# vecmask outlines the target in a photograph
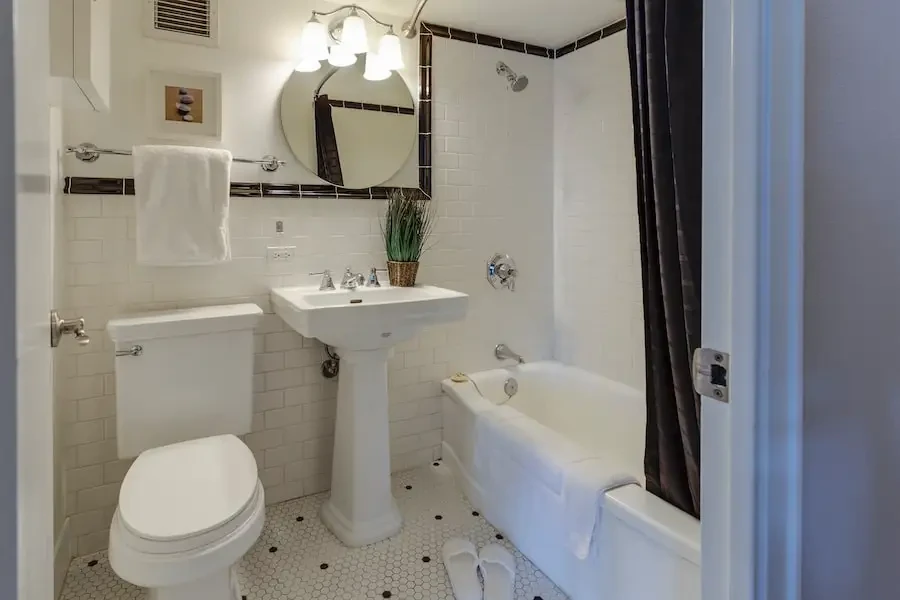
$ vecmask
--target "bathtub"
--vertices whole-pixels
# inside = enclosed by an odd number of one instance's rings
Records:
[[[587,558],[578,559],[567,544],[558,491],[548,486],[546,479],[523,467],[514,456],[503,457],[502,484],[491,487],[514,491],[501,493],[506,497],[485,497],[485,484],[475,462],[476,421],[482,413],[504,404],[541,424],[541,436],[561,436],[590,450],[593,455],[613,460],[642,482],[645,427],[645,402],[641,392],[575,368],[548,361],[471,374],[471,382],[443,381],[443,457],[469,501],[573,600],[700,600],[700,522],[645,491],[641,485],[630,484],[605,493]],[[518,381],[518,393],[508,399],[503,386],[510,377]]]

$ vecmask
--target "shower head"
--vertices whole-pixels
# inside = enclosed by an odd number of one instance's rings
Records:
[[[519,76],[507,65],[501,61],[497,63],[496,70],[498,75],[505,76],[509,83],[510,89],[514,92],[522,92],[528,85],[528,77],[523,75]]]

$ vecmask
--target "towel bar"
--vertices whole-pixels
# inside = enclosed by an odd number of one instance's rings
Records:
[[[83,162],[92,163],[98,160],[101,155],[132,156],[132,151],[99,148],[95,145],[90,143],[83,143],[76,146],[66,146],[66,154],[74,154],[77,159]],[[287,163],[272,155],[267,155],[260,159],[233,158],[233,162],[248,164],[258,164],[265,172],[274,172]]]

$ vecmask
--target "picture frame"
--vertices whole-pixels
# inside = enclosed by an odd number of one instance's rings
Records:
[[[153,139],[168,140],[212,140],[221,141],[222,131],[222,82],[220,73],[189,71],[150,70],[147,82],[147,116],[148,136]]]

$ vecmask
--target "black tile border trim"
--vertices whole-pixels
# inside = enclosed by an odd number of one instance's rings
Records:
[[[468,31],[442,25],[427,23],[422,23],[422,34],[435,36],[443,38],[497,48],[550,59],[557,59],[614,34],[625,30],[627,26],[627,19],[621,19],[572,42],[556,49],[503,38],[487,34]],[[429,55],[431,50],[429,45]]]
[[[551,59],[554,57],[554,50],[546,47],[502,38],[487,34],[468,31],[436,24],[424,22],[421,29],[423,35],[432,35],[447,39],[504,49],[525,54],[529,54]]]
[[[374,187],[359,189],[344,188],[327,184],[281,184],[250,182],[232,182],[230,192],[231,198],[312,198],[387,199],[390,190],[399,189],[408,193],[421,190],[417,188]],[[109,195],[134,196],[134,180],[130,178],[107,178],[65,177],[64,193],[71,195]]]
[[[364,110],[374,112],[381,112],[393,114],[415,115],[415,109],[412,107],[407,107],[359,102],[336,99],[329,98],[329,103],[332,107],[349,109]]]

